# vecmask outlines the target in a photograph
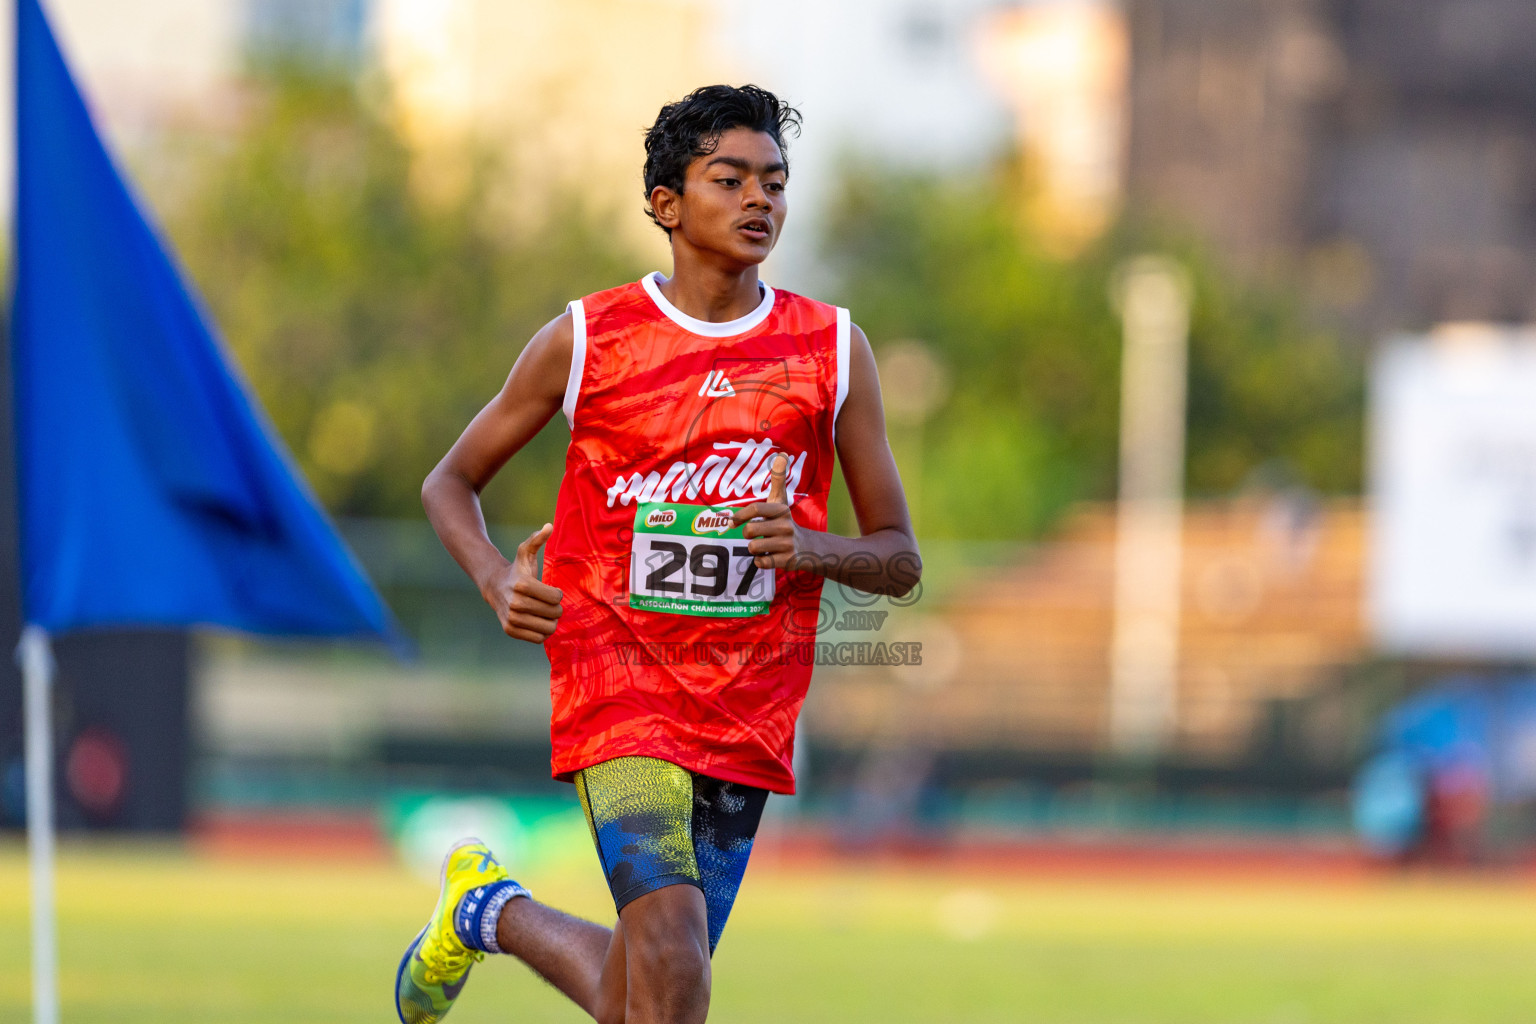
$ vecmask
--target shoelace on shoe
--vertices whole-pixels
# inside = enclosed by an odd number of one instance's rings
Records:
[[[426,968],[424,975],[427,982],[433,984],[447,982],[462,975],[469,966],[484,959],[484,952],[467,948],[451,937],[440,943],[426,942],[419,954]]]

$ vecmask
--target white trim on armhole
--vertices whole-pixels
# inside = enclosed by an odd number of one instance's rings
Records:
[[[836,422],[848,394],[851,335],[851,324],[849,311],[845,308],[836,307],[836,376],[834,413],[832,434],[834,447],[836,443]]]
[[[570,427],[574,432],[574,416],[584,374],[587,335],[583,302],[578,299],[570,302],[568,308],[572,318],[572,328],[573,332],[571,361],[562,409]]]

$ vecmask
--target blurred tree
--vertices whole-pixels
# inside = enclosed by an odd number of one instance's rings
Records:
[[[1231,493],[1261,469],[1326,493],[1355,492],[1360,482],[1363,352],[1309,323],[1286,297],[1239,288],[1190,245],[1157,244],[1124,229],[1088,253],[1066,262],[1049,256],[1026,236],[1012,168],[1002,168],[994,179],[962,181],[882,175],[854,169],[827,228],[825,253],[838,283],[838,297],[868,334],[877,354],[898,340],[921,339],[949,370],[949,395],[919,432],[892,429],[898,460],[904,444],[922,444],[916,513],[924,536],[997,539],[1038,537],[1073,500],[1111,498],[1115,494],[1121,330],[1110,300],[1110,281],[1117,263],[1135,252],[1156,248],[1179,257],[1192,273],[1195,296],[1191,330],[1187,489],[1195,496]],[[849,522],[843,507],[833,521]]]
[[[496,392],[526,341],[570,299],[639,276],[641,268],[613,243],[596,216],[573,201],[519,205],[517,222],[489,211],[490,183],[506,181],[487,160],[466,152],[475,169],[469,189],[449,202],[426,198],[413,188],[411,155],[382,113],[388,105],[367,101],[349,77],[275,64],[253,82],[251,107],[231,145],[209,154],[169,228],[254,388],[328,508],[343,514],[420,517],[419,483],[479,408]],[[494,520],[528,523],[549,518],[562,469],[567,430],[558,416],[485,494],[486,515]]]

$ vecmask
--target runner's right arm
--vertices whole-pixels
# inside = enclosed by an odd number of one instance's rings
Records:
[[[506,634],[538,644],[554,631],[561,613],[562,592],[539,581],[536,555],[553,531],[548,523],[518,546],[515,558],[510,563],[489,539],[478,495],[504,464],[543,428],[562,406],[572,357],[573,325],[568,311],[542,328],[520,354],[502,390],[475,417],[423,483],[422,499],[428,518],[446,549],[480,589],[481,594],[496,612]]]

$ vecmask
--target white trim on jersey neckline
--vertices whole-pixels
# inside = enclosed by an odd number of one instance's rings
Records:
[[[680,327],[692,333],[707,337],[725,338],[743,334],[760,325],[774,308],[775,294],[772,288],[760,281],[764,296],[755,310],[740,318],[726,322],[709,322],[696,319],[678,309],[666,299],[660,290],[657,280],[661,277],[661,272],[654,271],[641,279],[641,284],[653,302],[662,313]]]

